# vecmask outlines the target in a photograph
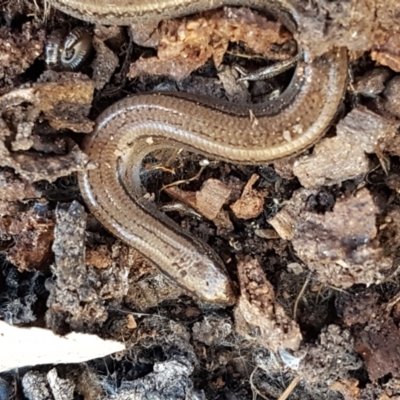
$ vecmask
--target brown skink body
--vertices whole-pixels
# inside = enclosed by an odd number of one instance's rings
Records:
[[[267,163],[300,152],[309,147],[325,133],[336,114],[345,90],[347,71],[347,56],[345,50],[335,50],[311,61],[307,51],[299,62],[290,85],[279,98],[256,105],[233,104],[202,97],[179,94],[144,94],[125,99],[111,106],[98,118],[95,132],[84,144],[84,149],[92,160],[98,164],[98,168],[81,174],[80,185],[83,196],[93,214],[108,230],[143,254],[176,282],[205,301],[221,304],[233,304],[235,299],[230,282],[218,257],[209,247],[181,230],[179,226],[157,210],[155,206],[144,200],[140,178],[141,163],[145,155],[157,149],[168,147],[183,148],[212,158],[235,163],[250,164]],[[52,0],[55,7],[84,20],[121,25],[133,22],[176,17],[225,5],[243,5],[267,10],[278,17],[294,32],[299,17],[285,0],[274,1],[262,0],[156,0],[104,1]]]

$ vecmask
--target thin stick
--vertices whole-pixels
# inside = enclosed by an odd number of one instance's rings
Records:
[[[256,400],[258,395],[264,399],[266,400],[270,400],[262,394],[256,387],[253,382],[253,377],[255,373],[259,368],[260,367],[255,367],[250,376],[250,382],[251,388],[253,392],[253,400]]]
[[[299,293],[294,304],[293,313],[293,319],[296,320],[297,312],[298,305],[300,300],[303,295],[308,284],[311,278],[312,274],[312,272],[310,271],[304,283],[302,288]]]
[[[182,184],[193,181],[198,179],[206,167],[202,166],[197,174],[189,179],[179,180],[163,186],[160,190],[160,192],[170,187],[177,186],[181,184]]]
[[[300,378],[299,377],[295,377],[290,384],[285,390],[279,398],[278,400],[286,400],[295,388],[299,382],[300,380]]]
[[[387,309],[389,309],[393,307],[400,299],[400,292],[398,293],[387,303],[386,308]]]

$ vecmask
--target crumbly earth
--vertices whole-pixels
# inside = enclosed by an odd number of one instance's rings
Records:
[[[159,24],[118,27],[91,26],[48,7],[47,1],[20,0],[0,3],[0,319],[17,327],[38,326],[62,334],[77,331],[123,342],[127,350],[80,364],[26,366],[0,374],[0,399],[227,399],[280,399],[288,389],[290,399],[381,400],[400,399],[400,281],[399,274],[400,246],[400,3],[396,0],[291,0],[301,16],[300,28],[294,37],[277,22],[246,8],[226,8]],[[325,137],[307,152],[267,165],[250,167],[223,163],[174,149],[154,153],[144,160],[142,178],[148,198],[184,229],[211,245],[223,260],[239,296],[236,307],[222,308],[197,302],[136,252],[107,232],[85,208],[77,185],[76,172],[95,167],[80,148],[83,138],[92,131],[97,116],[109,105],[126,96],[149,91],[184,91],[236,102],[259,102],[289,84],[291,70],[265,81],[237,82],[241,70],[253,71],[275,60],[286,60],[296,52],[295,40],[315,57],[334,46],[347,46],[351,61],[346,95],[336,120]],[[79,71],[47,70],[44,55],[47,35],[57,29],[84,26],[93,33],[93,53]]]

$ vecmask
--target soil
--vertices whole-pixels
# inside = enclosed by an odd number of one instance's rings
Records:
[[[0,321],[19,328],[26,345],[15,346],[15,358],[10,364],[1,356],[6,332],[0,324],[0,399],[219,399],[234,400],[281,399],[377,400],[400,399],[400,277],[400,135],[400,6],[396,0],[338,0],[292,1],[302,17],[294,38],[276,19],[245,8],[226,8],[157,24],[126,27],[96,26],[73,18],[49,7],[48,2],[20,0],[0,4]],[[115,101],[136,93],[159,91],[185,91],[235,102],[258,102],[288,86],[293,69],[268,80],[238,81],[242,70],[251,71],[291,58],[296,52],[295,41],[316,57],[334,47],[347,47],[350,59],[346,96],[327,135],[306,152],[268,165],[248,166],[228,164],[174,149],[155,153],[144,159],[142,180],[151,200],[182,227],[214,248],[222,258],[239,296],[236,306],[224,308],[199,302],[176,285],[132,249],[107,232],[90,214],[79,193],[76,172],[95,167],[79,147],[83,138],[92,132],[96,117]],[[45,59],[51,35],[64,28],[64,35],[85,28],[92,37],[93,50],[74,72],[58,62],[50,67]],[[37,366],[24,363],[24,351],[34,356],[37,350]],[[97,335],[90,352],[86,357],[83,341],[92,338]],[[115,341],[126,348],[116,353]],[[81,334],[72,340],[70,332]]]

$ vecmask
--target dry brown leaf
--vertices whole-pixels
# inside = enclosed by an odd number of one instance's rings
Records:
[[[280,22],[272,22],[255,12],[246,8],[225,8],[221,10],[212,11],[182,19],[162,21],[159,32],[154,31],[154,35],[160,35],[158,46],[158,56],[146,59],[142,58],[131,65],[128,75],[131,79],[142,74],[161,75],[168,75],[180,80],[186,77],[194,70],[205,64],[208,59],[212,57],[217,68],[221,63],[229,42],[243,42],[256,53],[265,54],[274,59],[284,59],[289,57],[293,54],[286,51],[272,52],[271,48],[273,44],[281,45],[291,38],[291,34],[282,28]],[[153,38],[151,34],[145,40],[154,44]]]

